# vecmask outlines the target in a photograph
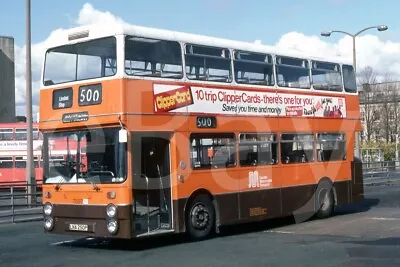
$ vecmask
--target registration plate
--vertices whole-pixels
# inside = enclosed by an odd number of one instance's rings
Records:
[[[88,225],[82,224],[69,224],[69,230],[74,231],[88,231]]]

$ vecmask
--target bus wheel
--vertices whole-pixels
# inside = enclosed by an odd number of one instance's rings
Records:
[[[211,201],[209,197],[205,195],[197,195],[191,202],[189,206],[190,207],[188,211],[187,218],[187,225],[190,237],[196,240],[204,239],[210,235],[214,228],[215,218],[215,212]]]
[[[319,185],[316,191],[316,198],[317,202],[316,211],[316,218],[321,219],[329,217],[332,215],[334,207],[334,197],[333,190],[331,185],[323,186],[324,185]]]

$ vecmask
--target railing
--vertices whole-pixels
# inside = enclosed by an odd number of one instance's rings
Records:
[[[363,167],[363,171],[368,173],[373,172],[391,172],[400,171],[400,162],[398,161],[378,161],[376,162],[364,162],[362,163]]]
[[[42,213],[42,209],[41,198],[42,197],[41,188],[40,184],[33,186],[36,190],[31,193],[27,193],[29,192],[28,188],[32,186],[31,184],[23,183],[8,183],[0,182],[0,223],[14,223],[26,221],[41,220],[43,219]]]
[[[28,221],[35,221],[43,219],[42,210],[42,194],[41,181],[37,181],[34,192],[30,194],[28,188],[32,185],[25,183],[8,183],[0,182],[0,224],[5,223],[14,223]],[[390,161],[382,161],[380,162],[363,162],[363,175],[365,184],[378,184],[396,180],[400,181],[400,162]]]
[[[375,185],[379,184],[392,183],[398,181],[400,182],[400,162],[392,161],[381,161],[377,162],[363,162],[363,172],[364,184],[369,185]]]

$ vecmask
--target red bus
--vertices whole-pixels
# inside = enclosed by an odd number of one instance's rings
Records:
[[[0,124],[0,184],[23,183],[26,181],[25,173],[27,164],[27,125],[24,121],[20,123],[4,123]],[[33,150],[34,160],[35,176],[37,180],[41,180],[42,175],[41,154],[42,140],[38,130],[38,126],[35,122],[33,125]]]
[[[26,182],[27,152],[27,125],[24,121],[17,123],[4,123],[0,124],[0,185],[21,184]],[[43,173],[42,148],[43,140],[38,128],[38,123],[33,123],[33,148],[34,162],[35,176],[37,184],[41,184]],[[49,144],[50,154],[49,160],[55,163],[60,162],[65,160],[68,154],[66,144],[63,139]],[[71,149],[76,149],[76,142],[72,140],[69,144]]]

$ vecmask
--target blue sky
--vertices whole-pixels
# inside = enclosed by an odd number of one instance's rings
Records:
[[[232,0],[211,0],[193,1],[171,0],[167,1],[109,0],[84,1],[80,0],[66,1],[42,0],[32,0],[32,42],[36,43],[46,39],[53,29],[66,28],[73,25],[83,5],[88,1],[95,8],[102,11],[108,11],[121,18],[128,23],[169,29],[249,41],[259,39],[268,44],[275,44],[283,34],[293,31],[300,32],[306,35],[317,35],[322,31],[328,29],[338,29],[353,32],[365,27],[377,24],[387,24],[391,30],[380,34],[380,39],[396,41],[400,40],[398,17],[400,2],[395,0],[368,1],[356,0],[283,0],[279,1],[265,0],[250,0],[246,1]],[[7,3],[7,8],[0,8],[0,35],[14,36],[17,45],[23,45],[25,41],[25,0],[14,0]],[[338,34],[329,39],[334,42],[343,37]]]

